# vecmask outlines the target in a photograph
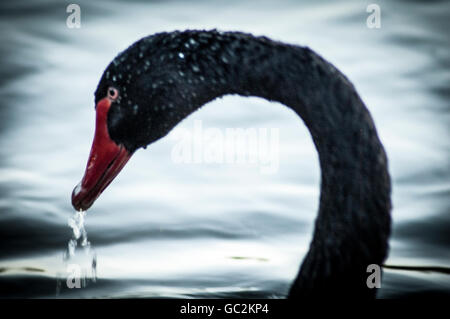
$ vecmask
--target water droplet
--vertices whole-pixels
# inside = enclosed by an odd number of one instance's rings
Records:
[[[195,45],[196,43],[197,42],[193,39],[191,38],[190,37],[189,42],[191,45]]]
[[[116,80],[116,78],[115,74],[112,78],[112,79],[115,83]]]
[[[202,32],[204,33],[200,33],[199,36],[201,38],[211,38],[212,36],[212,35],[206,32]]]
[[[106,73],[106,79],[109,79],[110,73],[108,70]]]
[[[152,86],[153,89],[156,89],[158,87],[157,83],[153,83]]]
[[[143,52],[140,52],[139,54],[139,58],[143,58]]]
[[[145,63],[145,65],[150,66],[150,64],[151,64],[149,60],[146,60]]]
[[[200,68],[196,65],[192,65],[192,70],[195,72],[200,72]]]
[[[75,250],[77,245],[77,241],[73,239],[71,239],[68,244],[68,250],[67,257],[73,257],[75,254]]]
[[[181,77],[185,77],[183,76],[185,75],[183,71],[179,71],[178,73]]]
[[[184,59],[184,55],[181,51],[178,55],[180,59]]]
[[[224,56],[222,56],[221,59],[223,62],[227,64],[229,62],[228,59]]]
[[[133,106],[133,114],[136,115],[138,111],[139,108],[137,104]]]
[[[202,82],[206,79],[202,76],[199,77],[200,81],[202,81]]]

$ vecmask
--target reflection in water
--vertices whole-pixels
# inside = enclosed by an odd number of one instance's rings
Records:
[[[0,48],[2,62],[0,83],[0,297],[55,297],[55,279],[68,274],[60,255],[72,233],[67,223],[72,187],[80,180],[92,140],[94,121],[93,94],[102,71],[117,53],[139,38],[155,32],[191,28],[213,28],[251,32],[287,42],[310,46],[341,69],[352,81],[373,115],[389,157],[393,186],[393,231],[388,265],[447,267],[450,263],[450,229],[449,98],[450,61],[447,12],[450,4],[444,0],[426,4],[419,1],[379,1],[382,20],[381,29],[367,29],[364,3],[343,0],[326,3],[285,1],[275,4],[265,0],[256,8],[247,1],[216,2],[101,2],[78,1],[82,11],[81,29],[67,29],[65,4],[36,1],[1,3],[0,32],[3,44]],[[182,123],[180,127],[191,128],[197,119],[206,126],[219,128],[252,127],[280,128],[279,173],[271,175],[260,174],[258,166],[176,164],[170,158],[174,142],[170,135],[144,151],[138,151],[128,165],[88,213],[87,226],[98,257],[98,281],[80,289],[61,289],[59,297],[284,297],[309,244],[318,203],[320,177],[317,155],[306,128],[291,111],[277,104],[254,98],[227,97],[211,103]],[[450,277],[444,273],[386,269],[379,295],[383,298],[450,294]],[[81,263],[90,269],[93,256]]]

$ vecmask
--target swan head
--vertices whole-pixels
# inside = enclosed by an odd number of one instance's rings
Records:
[[[181,120],[205,103],[217,96],[217,89],[208,85],[206,79],[215,67],[213,61],[205,62],[198,59],[204,59],[208,50],[200,46],[202,39],[202,33],[184,32],[174,32],[157,34],[141,39],[122,52],[108,65],[101,78],[95,93],[96,117],[96,127],[94,139],[83,179],[72,192],[72,204],[76,210],[87,210],[117,175],[135,151],[152,143],[168,134]],[[214,39],[205,31],[204,44]]]

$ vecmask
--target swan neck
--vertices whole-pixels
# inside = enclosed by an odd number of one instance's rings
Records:
[[[239,64],[239,76],[235,77],[230,86],[231,92],[243,95],[253,95],[283,103],[299,115],[309,130],[319,155],[321,174],[321,190],[319,211],[310,248],[291,291],[291,295],[322,293],[325,288],[331,291],[330,286],[334,286],[336,290],[342,289],[343,285],[364,294],[373,295],[374,291],[368,290],[366,283],[366,270],[369,264],[382,264],[387,254],[390,229],[390,180],[387,167],[387,159],[382,145],[379,139],[372,117],[349,80],[333,66],[308,48],[281,44],[271,44],[259,54],[264,57],[254,61],[242,58],[246,63]]]

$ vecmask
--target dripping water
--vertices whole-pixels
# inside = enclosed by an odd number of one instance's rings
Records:
[[[66,249],[63,253],[62,259],[64,267],[64,274],[60,273],[57,277],[57,282],[56,295],[58,296],[63,289],[68,289],[83,288],[97,281],[97,256],[95,250],[88,239],[88,235],[85,226],[86,211],[80,210],[75,212],[68,218],[68,225],[72,230],[72,235],[68,242]]]

